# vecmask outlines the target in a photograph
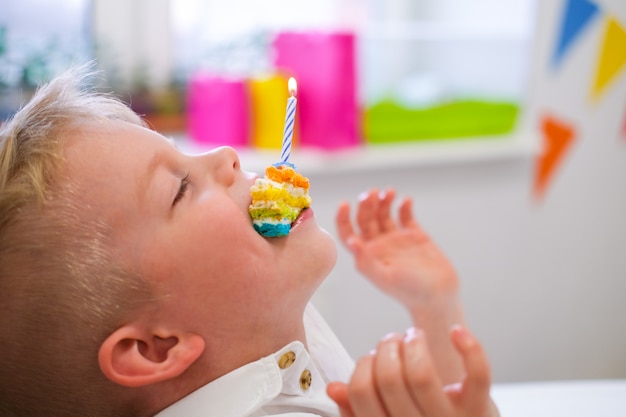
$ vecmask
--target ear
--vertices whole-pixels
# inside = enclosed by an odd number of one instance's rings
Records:
[[[100,368],[107,378],[116,383],[124,386],[135,387],[143,386],[173,378],[184,372],[202,353],[205,347],[204,339],[197,334],[186,332],[170,332],[162,329],[158,331],[149,331],[137,325],[125,325],[114,332],[102,343],[98,356]]]

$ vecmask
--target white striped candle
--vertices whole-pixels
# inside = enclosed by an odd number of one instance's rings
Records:
[[[297,101],[296,97],[297,93],[297,84],[295,79],[292,76],[288,81],[288,89],[290,97],[288,98],[283,136],[281,156],[281,163],[287,163],[290,157],[291,146],[292,146],[293,131],[295,123],[296,105]]]

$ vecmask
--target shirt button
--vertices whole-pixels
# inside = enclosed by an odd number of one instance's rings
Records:
[[[302,373],[300,379],[300,385],[302,389],[306,391],[310,388],[312,382],[312,378],[311,373],[309,370],[305,369]]]
[[[278,364],[281,369],[285,369],[289,367],[295,362],[296,358],[296,354],[292,351],[289,351],[282,355],[278,361]]]

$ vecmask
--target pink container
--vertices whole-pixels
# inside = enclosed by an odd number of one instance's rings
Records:
[[[243,147],[248,145],[249,127],[248,100],[246,86],[244,80],[232,79],[204,74],[197,74],[190,79],[187,92],[187,112],[189,131],[192,140],[198,143],[209,144],[216,146],[226,145],[236,147]]]
[[[351,33],[317,33],[283,32],[278,34],[274,41],[275,57],[275,66],[296,78],[298,86],[297,116],[299,120],[300,144],[304,147],[308,146],[329,150],[333,150],[355,146],[361,144],[359,128],[359,113],[357,105],[357,93],[355,35]]]

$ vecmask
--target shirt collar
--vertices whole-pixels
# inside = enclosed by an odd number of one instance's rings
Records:
[[[315,398],[325,394],[325,382],[315,366],[304,346],[300,341],[294,341],[273,354],[239,368],[213,381],[197,390],[160,412],[156,417],[201,417],[218,415],[222,417],[240,417],[249,415],[263,406],[278,407],[286,405],[292,401],[308,403],[307,399],[316,402]]]
[[[238,417],[250,415],[263,406],[274,407],[303,408],[310,404],[310,409],[327,411],[318,414],[327,415],[338,415],[337,406],[326,396],[325,389],[326,383],[333,380],[348,381],[354,367],[354,363],[328,325],[313,305],[309,304],[305,312],[304,321],[310,354],[306,350],[303,344],[297,341],[290,343],[275,353],[231,372],[202,387],[159,413],[156,417],[203,417],[207,416]],[[301,390],[300,381],[304,370],[311,370],[311,385],[309,390]],[[289,352],[293,352],[296,358],[292,366],[282,369],[280,365],[283,356]]]

